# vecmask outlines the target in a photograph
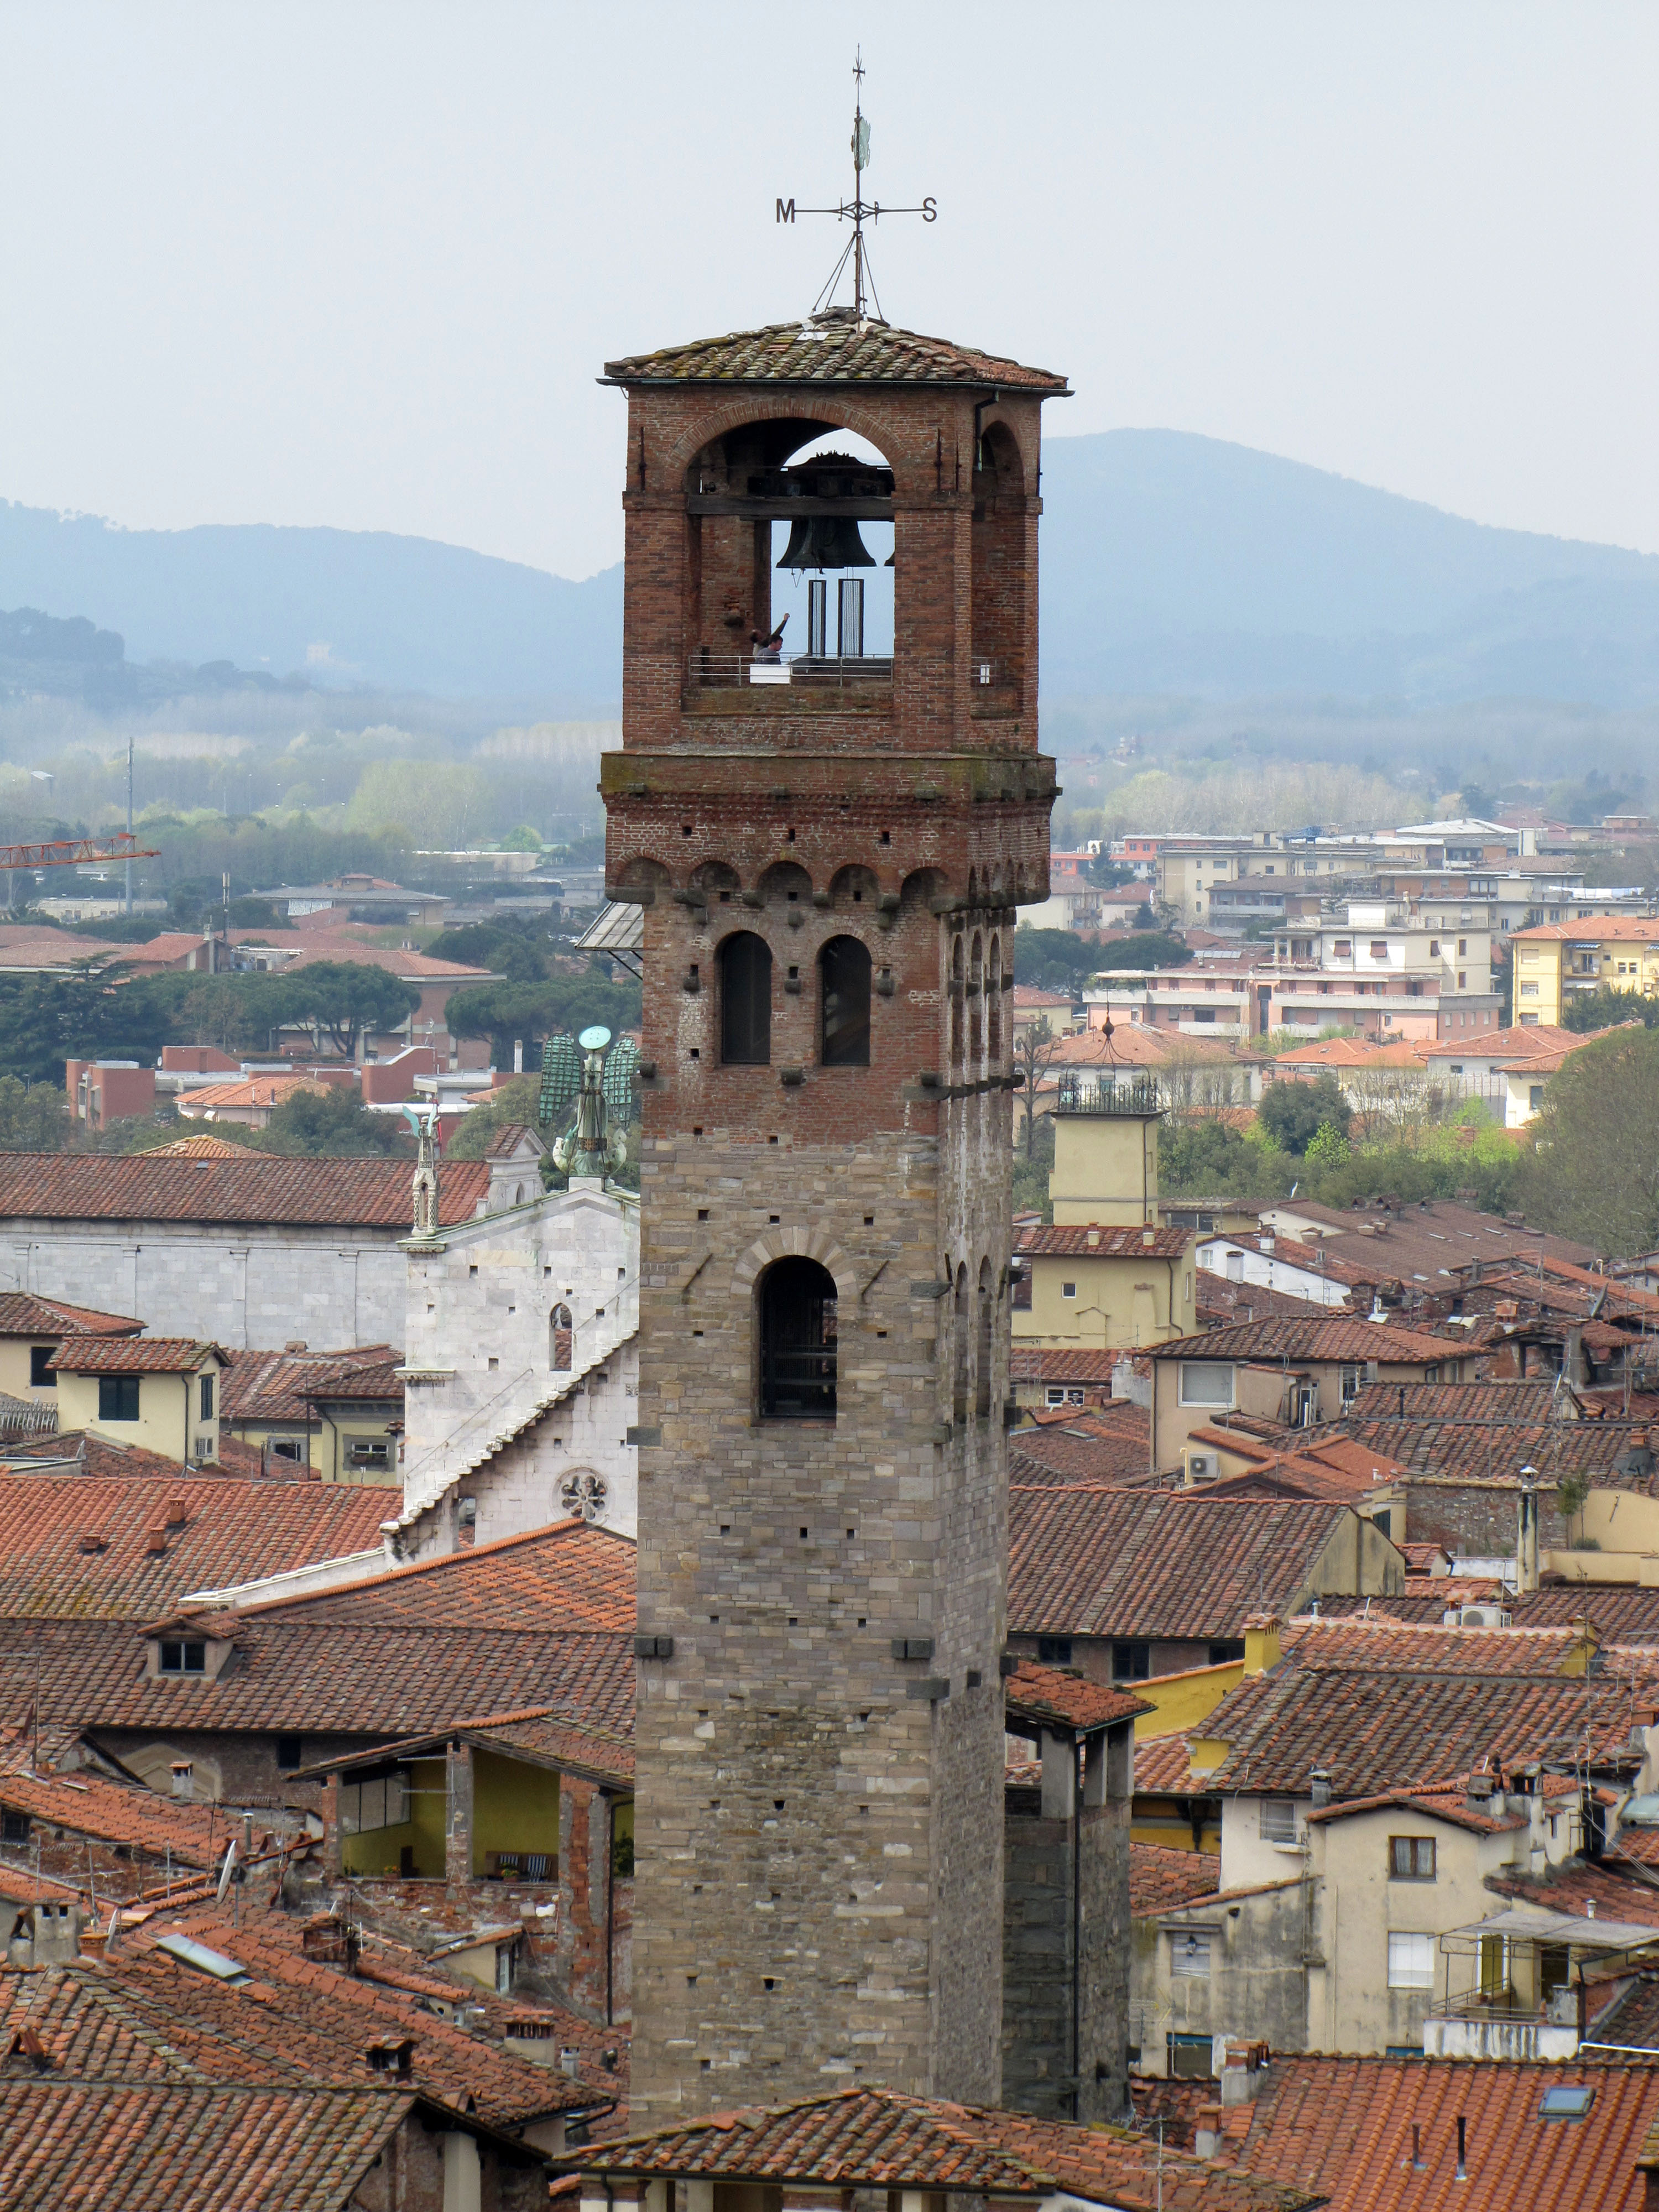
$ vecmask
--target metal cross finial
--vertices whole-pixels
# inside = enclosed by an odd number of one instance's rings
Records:
[[[869,122],[862,114],[861,91],[865,74],[860,48],[854,54],[855,105],[851,144],[854,173],[853,198],[831,207],[798,208],[793,198],[776,198],[776,222],[793,223],[799,213],[833,215],[853,224],[853,236],[813,305],[814,316],[829,306],[848,261],[852,262],[854,289],[854,311],[860,324],[867,319],[871,303],[874,303],[876,320],[884,319],[875,293],[864,231],[865,222],[877,223],[883,210],[879,203],[862,198],[862,175],[871,163],[871,136]],[[930,196],[915,207],[888,207],[887,214],[917,213],[927,222],[937,220],[937,201]]]

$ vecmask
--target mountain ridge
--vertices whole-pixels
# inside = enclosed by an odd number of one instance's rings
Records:
[[[1357,480],[1193,432],[1125,429],[1050,439],[1044,448],[1041,612],[1045,698],[1170,694],[1201,698],[1342,698],[1423,707],[1511,696],[1621,707],[1659,703],[1659,555],[1474,522]],[[621,565],[579,581],[429,538],[325,526],[206,524],[176,532],[126,530],[94,517],[0,502],[0,607],[33,607],[121,634],[133,661],[234,665],[325,686],[356,684],[526,704],[538,714],[577,714],[611,706],[620,694]]]

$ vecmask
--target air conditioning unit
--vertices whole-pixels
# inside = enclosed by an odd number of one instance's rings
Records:
[[[216,1445],[215,1438],[209,1434],[197,1436],[194,1441],[194,1457],[198,1463],[211,1462],[216,1459]]]
[[[1218,1455],[1212,1452],[1202,1451],[1189,1453],[1187,1462],[1188,1476],[1189,1482],[1205,1481],[1216,1479],[1218,1473]]]
[[[1458,1615],[1458,1626],[1465,1627],[1491,1629],[1506,1628],[1510,1626],[1511,1615],[1500,1606],[1494,1604],[1474,1604],[1461,1607]]]

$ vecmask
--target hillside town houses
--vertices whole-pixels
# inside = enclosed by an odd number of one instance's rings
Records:
[[[343,961],[398,983],[399,1018],[283,1018],[258,1054],[179,1035],[149,1059],[65,1055],[59,1146],[0,1151],[0,2202],[323,2207],[754,2212],[961,2202],[1118,2212],[1659,2206],[1659,1255],[1610,1252],[1455,1193],[1245,1198],[1194,1181],[1194,1133],[1258,1139],[1274,1113],[1323,1100],[1363,1147],[1432,1121],[1510,1147],[1534,1143],[1578,1054],[1624,1031],[1589,994],[1659,994],[1659,912],[1645,890],[1601,885],[1565,832],[1474,818],[1220,836],[1146,832],[1050,852],[1031,623],[1039,407],[1065,380],[829,311],[799,363],[795,325],[610,364],[644,470],[678,456],[631,538],[624,744],[608,758],[605,894],[556,940],[565,981],[641,984],[631,1027],[465,1036],[451,1000],[503,974],[419,949],[455,919],[449,894],[356,872],[262,892],[283,926],[80,938],[32,913],[0,928],[0,975],[273,977]],[[915,636],[978,672],[908,703],[889,659],[732,655],[732,615],[771,641],[747,532],[772,520],[933,515],[936,410],[975,460],[960,552],[920,555]],[[808,376],[826,422],[857,421],[928,465],[788,458],[810,422],[723,394]],[[357,1149],[272,1147],[298,1111],[375,1122]],[[1021,925],[1068,939],[1076,981],[1030,981]],[[699,738],[684,721],[790,759],[787,790]],[[687,684],[645,678],[670,635]]]

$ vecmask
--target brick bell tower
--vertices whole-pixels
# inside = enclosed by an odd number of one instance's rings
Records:
[[[610,363],[606,379],[629,392],[623,750],[604,759],[610,896],[642,906],[645,954],[633,2124],[752,2100],[777,2101],[859,2082],[989,2103],[1000,2090],[1009,1284],[1012,940],[1018,904],[1046,897],[1053,763],[1037,754],[1036,553],[1041,402],[1067,392],[1064,379],[834,308],[812,319]],[[849,521],[893,525],[891,657],[868,656],[834,566]],[[828,570],[798,658],[771,643],[775,524]],[[882,456],[791,459],[840,431]]]

